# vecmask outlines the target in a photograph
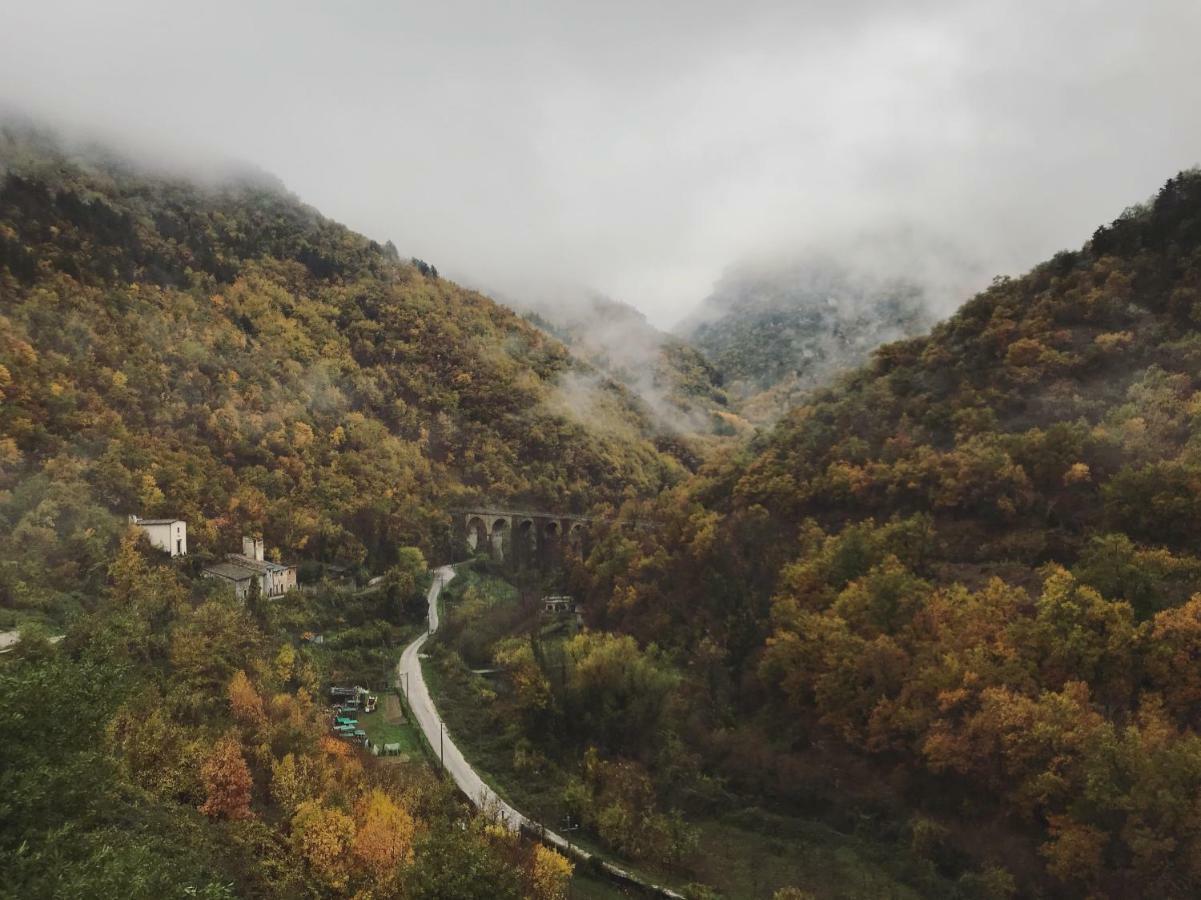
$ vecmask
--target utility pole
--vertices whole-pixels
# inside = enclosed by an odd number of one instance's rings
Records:
[[[579,821],[572,825],[572,813],[568,812],[566,816],[563,816],[563,840],[567,842],[567,853],[572,852],[572,832],[578,832],[580,829]]]
[[[443,770],[445,771],[444,746],[444,737],[445,727],[444,722],[440,721],[440,759]]]

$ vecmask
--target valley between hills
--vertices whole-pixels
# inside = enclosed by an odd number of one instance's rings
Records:
[[[997,279],[938,317],[912,285],[832,269],[733,276],[710,299],[705,319],[668,336],[619,303],[595,296],[570,315],[504,305],[323,216],[262,172],[238,171],[208,182],[135,164],[113,152],[68,146],[41,129],[0,124],[0,632],[12,633],[0,655],[0,884],[8,897],[596,898],[640,895],[649,883],[688,899],[1191,897],[1201,890],[1201,555],[1201,174],[1191,170],[1025,274]],[[186,524],[186,547],[153,536],[158,521]],[[380,703],[367,713],[353,687]]]

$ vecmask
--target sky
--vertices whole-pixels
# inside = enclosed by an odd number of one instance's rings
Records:
[[[265,169],[330,217],[437,265],[442,273],[520,304],[525,297],[544,305],[587,289],[633,304],[662,328],[687,316],[728,268],[748,260],[780,259],[890,229],[930,236],[928,254],[970,258],[984,285],[992,274],[1015,274],[1061,249],[1079,247],[1098,225],[1152,194],[1170,175],[1201,162],[1200,5],[1193,0],[1080,0],[725,2],[384,2],[89,0],[0,0],[0,103],[61,127],[84,129],[180,159],[235,158]]]

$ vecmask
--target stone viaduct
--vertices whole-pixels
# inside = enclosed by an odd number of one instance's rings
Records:
[[[587,516],[541,511],[480,507],[455,510],[455,518],[462,526],[467,549],[473,554],[487,550],[494,558],[518,563],[553,560],[569,549],[578,552],[585,552],[589,524],[597,520]]]

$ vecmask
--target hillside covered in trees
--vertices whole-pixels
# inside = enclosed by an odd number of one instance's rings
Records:
[[[539,304],[526,314],[529,320],[565,343],[573,354],[630,389],[639,398],[655,422],[666,431],[696,439],[706,435],[728,435],[744,429],[748,425],[729,409],[721,373],[690,343],[654,328],[642,313],[627,304],[592,294],[553,305]]]
[[[426,763],[421,743],[389,687],[400,646],[424,628],[425,558],[450,555],[450,507],[484,499],[580,510],[659,492],[685,471],[631,394],[571,357],[564,346],[483,296],[440,279],[435,269],[329,222],[258,173],[229,173],[202,181],[135,164],[97,148],[66,148],[44,133],[5,125],[0,145],[0,631],[19,624],[22,638],[0,658],[0,895],[27,897],[393,897],[564,900],[573,869],[566,859],[478,816]],[[235,548],[241,533],[262,533],[274,552],[304,568],[335,562],[359,579],[316,582],[269,603],[254,586],[244,600],[199,573],[200,563]],[[382,707],[363,723],[376,741],[406,741],[402,754],[380,760],[331,731],[330,685],[368,684]],[[189,555],[170,562],[124,523],[130,513],[187,519]],[[569,390],[576,378],[593,379],[586,407]],[[368,588],[361,575],[386,573]]]
[[[618,510],[640,528],[594,526],[590,555],[567,559],[566,585],[465,577],[445,636],[432,651],[453,707],[507,779],[536,778],[539,812],[552,821],[565,810],[601,845],[641,864],[717,882],[738,854],[758,886],[955,898],[1196,896],[1201,890],[1201,455],[1201,173],[1185,172],[1090,238],[1019,278],[999,279],[926,336],[891,343],[824,389],[807,382],[799,405],[748,443],[688,444],[660,425],[633,375],[595,346],[580,360],[544,329],[307,209],[265,176],[243,173],[199,182],[9,127],[0,142],[0,626],[45,619],[66,635],[56,647],[31,632],[0,663],[0,844],[8,859],[0,885],[19,896],[563,897],[570,865],[475,818],[420,765],[381,766],[330,737],[320,696],[333,678],[377,678],[420,623],[426,559],[450,556],[449,507],[485,499],[574,510]],[[241,603],[194,576],[196,560],[168,566],[122,527],[127,512],[185,517],[195,559],[217,556],[252,531],[287,559],[389,573],[369,591],[320,589],[286,604]],[[711,416],[726,402],[715,369],[682,346],[654,388]],[[748,385],[769,386],[779,354],[761,353],[764,319],[737,340]],[[545,622],[535,599],[548,584],[582,598],[585,622]],[[904,294],[889,321],[917,328],[918,298]],[[872,881],[848,883],[867,859]],[[328,631],[321,650],[299,636]]]
[[[810,393],[844,372],[863,363],[878,345],[924,332],[934,323],[930,296],[912,279],[871,274],[868,261],[849,263],[819,256],[788,265],[757,265],[738,267],[728,272],[678,331],[721,373],[735,410],[753,421],[771,424]]]
[[[126,513],[187,519],[191,549],[201,556],[235,550],[240,532],[255,531],[287,558],[384,569],[405,544],[445,557],[451,505],[481,498],[571,510],[658,492],[683,472],[664,439],[625,389],[572,358],[561,344],[483,296],[440,279],[435,270],[327,220],[259,173],[231,173],[199,182],[94,148],[66,148],[38,130],[7,124],[0,136],[0,617],[58,616],[97,595]],[[585,403],[569,388],[580,379],[592,380]]]
[[[405,553],[413,564],[394,590],[294,592],[283,602],[242,602],[206,579],[195,579],[139,542],[132,528],[106,568],[107,582],[56,646],[29,628],[0,665],[0,895],[25,898],[304,898],[335,897],[565,900],[572,864],[552,850],[525,842],[471,809],[426,763],[419,744],[400,757],[378,758],[332,732],[326,690],[335,678],[379,677],[380,668],[360,665],[368,657],[393,666],[389,645],[423,627],[404,612],[426,581],[419,554]],[[317,629],[329,637],[322,647],[298,640],[301,629]],[[365,728],[381,728],[379,709],[363,719]],[[381,704],[398,699],[381,691]]]
[[[664,521],[656,531],[612,530],[577,575],[594,626],[632,635],[675,666],[683,709],[667,726],[731,785],[798,809],[858,809],[945,874],[973,867],[989,875],[964,896],[1187,897],[1201,892],[1201,680],[1201,456],[1201,173],[1186,172],[1094,234],[1080,251],[1061,253],[1018,279],[1000,278],[929,335],[884,346],[866,365],[804,403],[752,446],[711,462],[695,479],[627,513]]]

